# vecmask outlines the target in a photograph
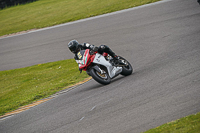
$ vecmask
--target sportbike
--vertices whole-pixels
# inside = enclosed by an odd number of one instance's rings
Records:
[[[115,61],[111,56],[106,53],[103,53],[102,55],[98,53],[88,49],[84,50],[82,50],[77,53],[78,57],[79,55],[79,60],[77,60],[75,61],[79,64],[79,68],[82,72],[82,70],[86,71],[89,76],[92,76],[93,79],[101,84],[102,84],[106,85],[110,83],[112,79],[120,74],[126,76],[131,75],[133,70],[131,64],[124,58],[120,56],[118,56],[119,61]]]

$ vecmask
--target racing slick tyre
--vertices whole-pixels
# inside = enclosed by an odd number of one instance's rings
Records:
[[[127,76],[132,74],[133,69],[131,65],[127,60],[120,56],[119,55],[119,60],[124,64],[126,65],[122,67],[122,70],[121,75]]]
[[[92,69],[91,68],[90,74],[94,80],[101,84],[106,85],[110,83],[111,81],[111,80],[108,74],[103,70],[102,69],[103,73],[96,71],[98,70]]]

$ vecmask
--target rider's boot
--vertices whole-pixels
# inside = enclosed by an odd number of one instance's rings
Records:
[[[100,47],[99,45],[98,51],[100,54],[104,54],[102,53],[105,52],[107,53],[113,58],[115,66],[116,65],[120,65],[118,64],[122,63],[120,59],[119,61],[119,58],[109,47],[105,45],[101,45]]]
[[[119,61],[119,57],[116,55],[112,56],[112,57],[116,63],[117,62]]]
[[[118,55],[114,55],[116,56],[113,56],[114,62],[116,66],[122,66],[126,65],[121,59],[120,61],[120,57]]]
[[[120,59],[119,60],[119,56],[114,54],[113,56],[112,54],[112,57],[114,61],[115,65],[118,65],[122,63]]]
[[[114,53],[110,48],[109,50],[109,55],[113,58],[115,66],[116,65],[117,66],[122,63],[120,59],[119,60],[119,56]]]

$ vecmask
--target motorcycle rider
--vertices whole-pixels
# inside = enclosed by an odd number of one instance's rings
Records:
[[[96,50],[99,54],[103,54],[104,52],[109,54],[114,60],[117,64],[119,61],[118,57],[109,47],[105,45],[101,45],[98,47],[95,46],[88,43],[79,44],[77,40],[72,40],[68,43],[68,47],[71,52],[75,54],[74,60],[75,58],[75,60],[79,60],[79,59],[77,55],[78,52],[82,50],[88,49],[92,50],[96,52]],[[81,71],[80,68],[79,70]]]

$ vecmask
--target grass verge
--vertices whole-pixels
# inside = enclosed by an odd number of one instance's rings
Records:
[[[22,106],[29,104],[40,99],[42,99],[51,95],[70,86],[83,80],[89,76],[84,71],[81,75],[78,70],[78,66],[74,59],[68,59],[70,60],[66,60],[36,65],[29,67],[17,69],[5,71],[0,71],[0,115],[4,115],[6,113],[17,109]]]
[[[172,122],[168,123],[165,124],[156,128],[148,130],[149,131],[143,132],[146,133],[200,133],[200,113],[196,113],[198,114],[188,116]]]
[[[33,29],[37,29],[45,27],[47,27],[59,24],[77,20],[94,16],[107,13],[116,11],[133,7],[158,1],[160,0],[39,0],[32,3],[27,4],[23,5],[20,5],[0,10],[0,36],[4,35]]]

